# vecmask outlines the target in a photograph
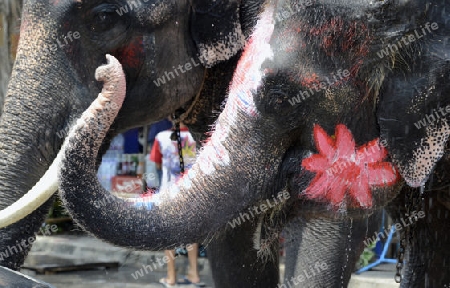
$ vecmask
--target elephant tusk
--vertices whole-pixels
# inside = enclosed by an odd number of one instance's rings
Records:
[[[58,185],[57,172],[62,160],[64,153],[63,149],[61,149],[54,161],[46,172],[31,190],[14,203],[6,208],[0,211],[0,228],[3,228],[20,220],[28,215],[45,203],[57,191]]]

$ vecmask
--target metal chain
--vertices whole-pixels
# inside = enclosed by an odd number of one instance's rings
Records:
[[[182,144],[180,126],[180,119],[178,114],[177,112],[173,114],[172,119],[173,122],[175,127],[175,131],[174,131],[177,143],[179,156],[180,168],[180,172],[182,175],[185,171],[183,155],[182,150]],[[173,141],[174,139],[175,141],[174,137],[171,137]]]
[[[179,122],[174,125],[176,126],[175,131],[177,135],[177,140],[179,156],[180,166],[180,172],[182,175],[185,171],[183,155],[182,150],[181,132],[180,129],[180,124]]]
[[[406,251],[407,241],[406,239],[408,238],[410,246],[412,243],[412,239],[416,236],[414,227],[417,222],[418,217],[416,212],[414,221],[408,217],[411,217],[411,213],[418,209],[422,205],[421,200],[423,201],[422,193],[417,189],[411,189],[410,193],[406,193],[405,198],[405,207],[406,211],[405,216],[410,220],[410,225],[402,230],[400,238],[400,248],[397,256],[396,273],[394,278],[397,284],[402,281],[402,277],[401,273],[404,263],[404,258]]]

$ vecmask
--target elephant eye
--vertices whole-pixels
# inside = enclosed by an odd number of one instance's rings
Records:
[[[90,39],[91,43],[98,49],[100,49],[105,52],[113,50],[123,45],[129,36],[128,32],[132,22],[128,15],[121,15],[117,12],[120,7],[118,4],[104,3],[92,7],[88,7],[83,16],[86,20],[85,23],[86,35],[86,39]]]
[[[97,15],[97,16],[100,22],[106,22],[104,21],[108,18],[107,17],[106,13],[102,12]]]
[[[91,30],[99,32],[105,31],[110,29],[114,27],[115,19],[114,13],[106,12],[101,12],[97,14],[96,14],[92,22],[91,29]]]
[[[96,32],[104,32],[116,27],[114,26],[120,22],[119,16],[116,12],[117,7],[110,5],[102,5],[93,9],[91,13],[91,17],[90,30]]]

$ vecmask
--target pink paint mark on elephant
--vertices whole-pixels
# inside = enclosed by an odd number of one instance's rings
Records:
[[[366,56],[369,52],[369,43],[371,40],[371,36],[367,33],[368,29],[365,23],[361,21],[345,22],[341,17],[333,17],[326,22],[319,26],[313,26],[309,23],[305,23],[305,28],[309,28],[309,34],[314,37],[318,37],[320,40],[320,47],[326,51],[328,55],[333,55],[338,51],[348,53],[352,53],[358,56]],[[346,41],[337,41],[342,39]]]
[[[383,160],[387,155],[386,149],[380,145],[378,139],[373,140],[362,146],[356,149],[355,145],[355,141],[351,133],[345,125],[339,124],[336,128],[335,135],[336,140],[331,137],[318,125],[314,125],[314,139],[319,153],[311,156],[302,161],[302,167],[306,170],[317,173],[305,191],[306,197],[312,199],[323,199],[328,201],[334,206],[338,206],[343,203],[347,193],[351,199],[350,206],[357,206],[369,208],[373,205],[371,190],[373,187],[386,186],[391,186],[399,180],[399,175],[392,164]]]
[[[20,34],[18,35],[25,35],[26,31],[30,28],[30,22],[27,11],[25,9],[22,14],[22,17],[20,27]]]
[[[219,117],[215,130],[211,137],[204,145],[195,165],[199,165],[199,168],[207,175],[211,175],[216,169],[216,165],[224,166],[229,165],[231,160],[228,152],[223,144],[228,139],[230,128],[236,124],[237,117],[239,110],[246,117],[252,118],[259,115],[253,100],[253,94],[262,83],[263,72],[261,68],[262,63],[273,56],[269,42],[274,28],[273,19],[273,8],[269,8],[261,15],[254,32],[238,64],[230,89],[228,100],[225,108],[223,112]],[[248,118],[238,118],[244,120]]]
[[[134,39],[130,44],[125,47],[115,51],[113,54],[122,64],[124,67],[137,68],[142,64],[144,54],[143,37],[141,36]]]
[[[261,66],[264,61],[273,57],[273,53],[269,43],[274,29],[273,14],[273,8],[268,8],[260,17],[255,30],[250,39],[238,64],[230,89],[229,101],[231,104],[228,110],[226,111],[230,120],[235,120],[239,109],[254,118],[258,113],[253,100],[253,94],[262,83],[263,72]]]

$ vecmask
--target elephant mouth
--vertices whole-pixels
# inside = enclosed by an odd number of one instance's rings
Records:
[[[187,103],[185,105],[181,106],[173,111],[170,115],[171,115],[172,121],[175,124],[182,122],[186,124],[193,124],[195,120],[195,118],[194,111],[199,109],[201,105],[200,100],[202,93],[197,93],[195,97]]]

